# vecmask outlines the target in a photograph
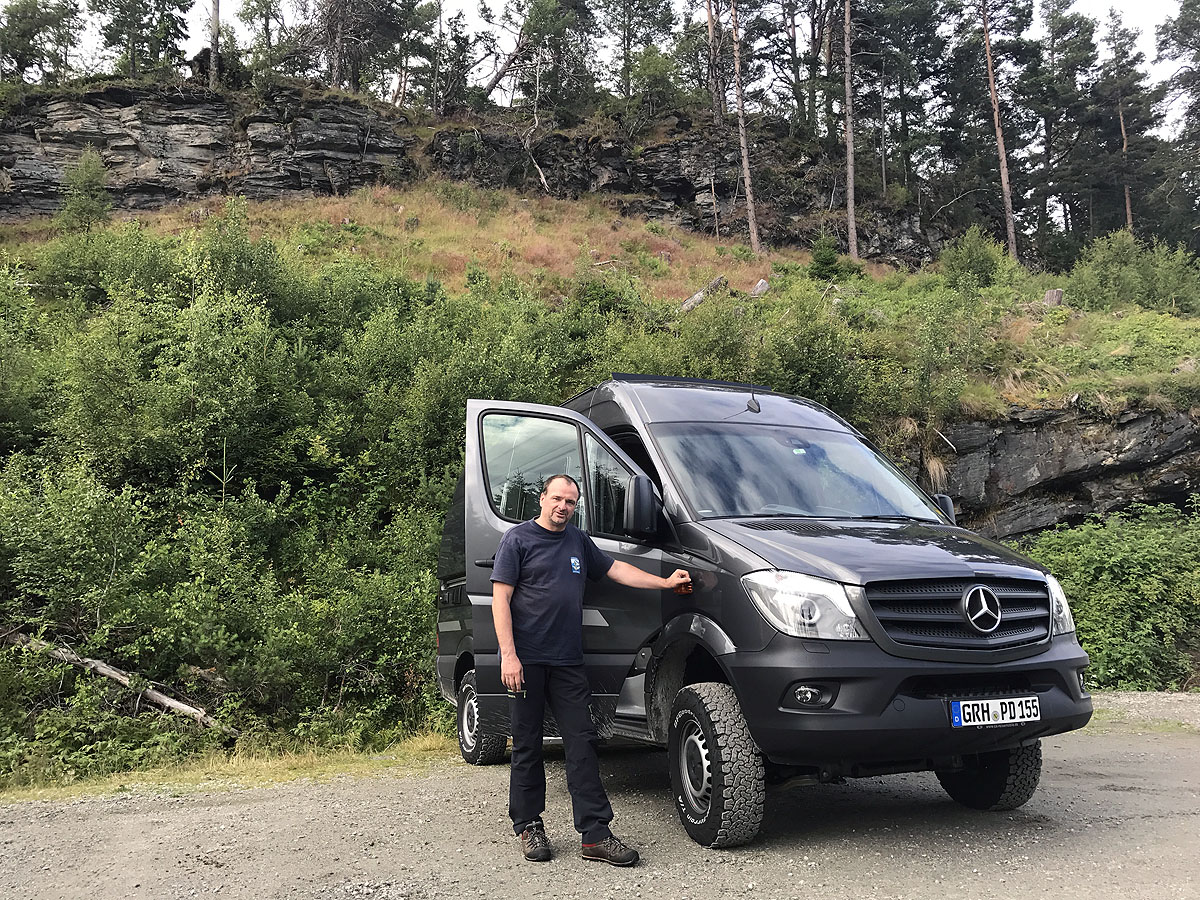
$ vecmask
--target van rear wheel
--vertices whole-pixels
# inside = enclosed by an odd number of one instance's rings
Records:
[[[700,683],[685,687],[678,693],[672,706],[668,746],[671,785],[680,819],[689,836],[702,845],[713,848],[738,846],[754,840],[762,824],[765,795],[764,765],[732,687],[718,683]]]
[[[975,809],[996,811],[1013,810],[1027,803],[1036,791],[1040,778],[1042,759],[1040,740],[1030,745],[1012,749],[982,753],[966,758],[966,768],[956,771],[937,772],[937,778],[950,797],[960,804]]]
[[[482,727],[479,716],[479,705],[475,672],[473,668],[464,674],[457,693],[457,729],[461,755],[465,761],[473,765],[491,765],[503,762],[507,741],[506,735],[486,732]]]

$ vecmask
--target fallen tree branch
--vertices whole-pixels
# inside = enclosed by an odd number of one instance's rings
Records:
[[[58,647],[20,633],[11,633],[4,636],[3,642],[17,646],[23,646],[115,681],[130,688],[133,675],[97,659],[81,657],[69,649]],[[152,688],[139,691],[139,696],[171,712],[186,716],[207,727],[213,728],[230,735],[238,735],[237,731],[216,721],[202,709],[178,701]]]
[[[683,303],[681,307],[681,312],[688,312],[700,304],[706,297],[710,293],[723,287],[726,282],[725,276],[721,275],[714,279],[704,288],[694,294]]]

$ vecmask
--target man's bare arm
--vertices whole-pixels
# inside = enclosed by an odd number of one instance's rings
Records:
[[[679,585],[690,583],[691,579],[687,570],[677,569],[669,576],[665,578],[654,575],[628,563],[615,560],[607,573],[608,577],[623,585],[636,588],[651,589],[672,589]]]
[[[506,688],[511,691],[521,690],[523,685],[523,668],[516,652],[512,626],[511,603],[514,586],[499,582],[493,582],[493,596],[492,611],[501,659],[501,679]]]

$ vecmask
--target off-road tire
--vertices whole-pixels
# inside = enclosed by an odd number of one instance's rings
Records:
[[[714,848],[738,846],[752,841],[758,833],[763,819],[765,793],[764,764],[760,753],[752,738],[733,688],[722,683],[698,683],[680,689],[672,705],[668,744],[668,756],[672,791],[681,822],[691,838],[703,846]]]
[[[502,762],[505,757],[507,738],[504,734],[490,733],[482,730],[478,712],[478,697],[475,670],[465,672],[457,692],[457,729],[461,755],[466,762],[475,765],[492,765]]]
[[[1041,746],[1040,741],[1014,749],[982,753],[968,758],[966,768],[956,771],[936,772],[939,782],[952,799],[965,806],[975,809],[996,811],[1013,810],[1023,805],[1032,798],[1038,786],[1042,764]]]

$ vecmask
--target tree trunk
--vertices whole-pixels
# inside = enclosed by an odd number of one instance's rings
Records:
[[[843,46],[844,52],[844,120],[846,167],[846,198],[848,254],[853,261],[858,259],[855,206],[855,173],[854,169],[855,157],[853,121],[852,65],[851,42],[851,7],[850,0],[844,0]]]
[[[220,26],[219,5],[219,0],[211,0],[211,18],[209,84],[210,90],[216,90],[219,84],[219,30]]]
[[[341,89],[343,80],[343,22],[340,14],[335,24],[334,34],[329,50],[330,79],[331,87]]]
[[[837,10],[837,3],[831,3],[825,13],[827,20],[824,30],[825,37],[823,47],[827,87],[825,94],[826,135],[830,138],[837,132],[838,128],[837,118],[834,111],[835,91],[831,88],[833,67],[832,60],[834,53],[832,39]]]
[[[752,251],[756,256],[762,252],[757,226],[746,130],[741,65],[740,41],[736,0],[731,0],[731,11],[734,60],[734,77],[737,117],[746,197],[748,227]]]
[[[881,70],[879,86],[880,94],[880,143],[881,165],[881,195],[886,203],[887,197],[887,129],[885,103],[885,94],[886,82],[884,65],[881,60]]]
[[[436,50],[433,62],[433,76],[431,88],[430,108],[433,115],[441,115],[439,100],[441,53],[443,45],[443,7],[441,2],[438,2],[438,26]]]
[[[980,5],[982,14],[983,36],[987,69],[998,151],[1002,196],[1003,201],[1009,254],[1014,260],[1018,259],[1015,229],[1015,221],[1008,175],[1007,158],[1001,125],[999,103],[990,44],[990,34],[987,4],[989,0],[981,0]]]
[[[722,125],[724,105],[719,88],[719,63],[713,7],[713,0],[706,0],[708,39],[708,75],[709,85],[712,101],[713,125]]]
[[[789,74],[791,78],[791,90],[796,116],[802,127],[807,127],[807,116],[802,88],[801,65],[801,58],[799,52],[795,7],[789,4],[784,4],[782,8],[783,24],[788,40],[788,54]]]
[[[818,70],[820,54],[822,13],[817,0],[810,0],[810,35],[808,61],[808,73],[807,86],[809,118],[814,137],[818,134],[818,114],[817,91]]]
[[[512,52],[508,55],[484,88],[483,98],[487,99],[505,77],[513,64],[525,51],[527,46],[527,39],[523,29],[518,35],[516,44]]]
[[[1120,129],[1122,137],[1122,158],[1123,166],[1124,194],[1126,214],[1126,227],[1131,233],[1133,230],[1133,222],[1131,202],[1131,193],[1128,181],[1128,139],[1123,114],[1123,105],[1121,100],[1118,96],[1118,109]]]
[[[1053,143],[1055,130],[1051,115],[1047,114],[1043,118],[1044,142],[1044,159],[1042,181],[1038,203],[1038,215],[1035,231],[1039,248],[1044,249],[1045,232],[1049,222],[1049,197],[1054,184],[1053,163]]]

